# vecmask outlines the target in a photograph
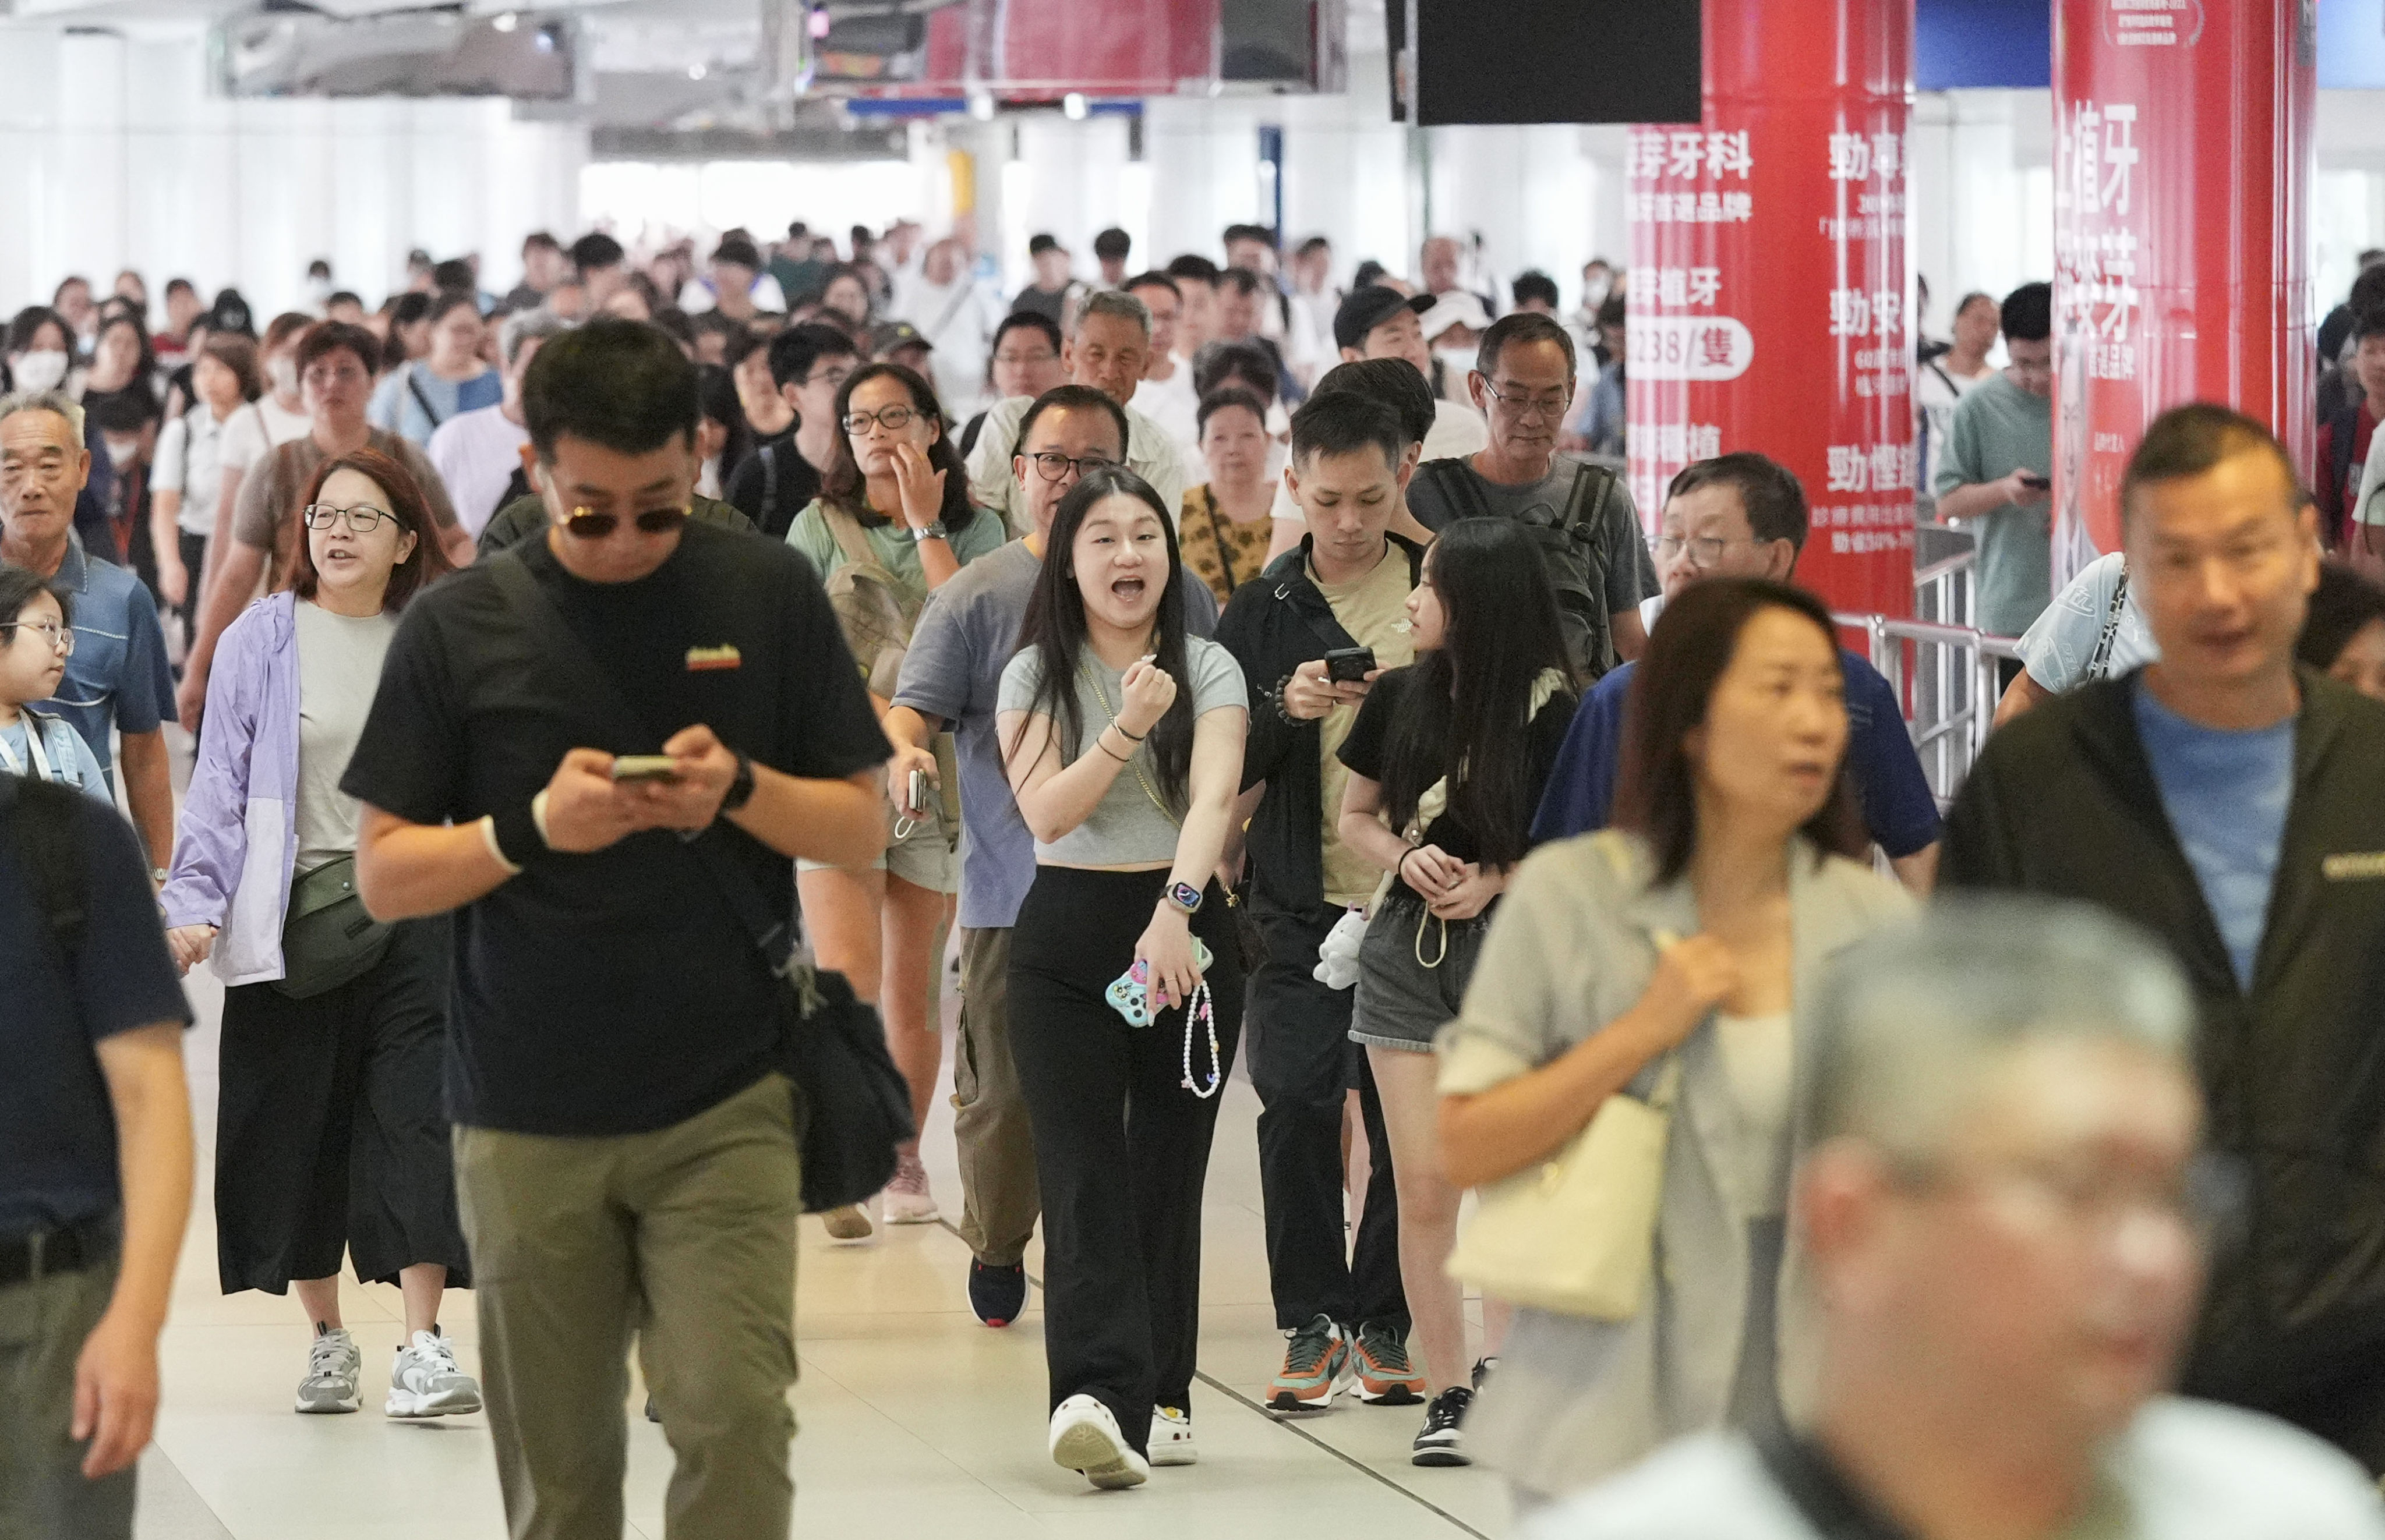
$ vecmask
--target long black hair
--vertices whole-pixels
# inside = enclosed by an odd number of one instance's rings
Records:
[[[1073,540],[1092,508],[1105,499],[1123,495],[1142,501],[1157,516],[1167,544],[1168,563],[1151,643],[1155,664],[1178,682],[1176,696],[1165,715],[1149,731],[1146,741],[1163,801],[1180,813],[1188,803],[1194,717],[1192,708],[1180,557],[1175,529],[1160,495],[1138,475],[1118,466],[1088,468],[1057,505],[1047,539],[1043,565],[1019,632],[1018,651],[1038,648],[1042,673],[1027,714],[1045,714],[1054,724],[1063,758],[1083,747],[1085,714],[1075,685],[1087,636],[1085,609],[1073,567]],[[1015,751],[1025,733],[1023,726],[1006,751]]]
[[[1393,715],[1383,782],[1386,810],[1395,829],[1406,827],[1424,791],[1445,776],[1451,782],[1448,812],[1480,838],[1483,865],[1511,866],[1526,854],[1538,794],[1529,724],[1531,690],[1543,669],[1571,677],[1559,610],[1545,563],[1529,533],[1509,519],[1453,520],[1427,555],[1426,574],[1444,614],[1443,643],[1414,663]],[[1567,712],[1570,691],[1544,709]]]
[[[874,510],[868,505],[866,481],[843,425],[851,412],[851,400],[859,387],[878,379],[891,378],[902,383],[908,393],[914,412],[932,420],[938,435],[925,451],[931,467],[945,472],[940,519],[954,534],[968,527],[978,513],[969,497],[969,474],[953,440],[952,425],[943,412],[932,385],[914,369],[893,362],[879,362],[858,366],[839,390],[835,400],[836,427],[830,459],[822,478],[822,498],[844,511],[866,528],[892,523],[892,513]]]
[[[1822,602],[1803,589],[1766,579],[1714,577],[1696,583],[1666,605],[1631,681],[1626,706],[1622,776],[1615,804],[1615,825],[1642,835],[1655,851],[1658,882],[1671,882],[1688,870],[1697,847],[1697,773],[1687,739],[1706,719],[1709,704],[1750,620],[1768,608],[1783,609],[1809,621],[1837,652],[1835,623]],[[1821,851],[1860,860],[1867,844],[1843,748],[1830,792],[1802,830]]]

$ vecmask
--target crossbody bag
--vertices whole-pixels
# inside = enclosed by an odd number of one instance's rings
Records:
[[[916,1136],[906,1085],[892,1061],[877,1012],[856,998],[843,974],[815,968],[790,916],[779,915],[727,850],[716,826],[681,840],[716,887],[771,974],[781,1025],[776,1066],[793,1081],[803,1211],[815,1213],[862,1202],[883,1188],[895,1172],[897,1146]],[[653,737],[519,558],[509,554],[489,563],[494,579],[518,615],[543,634],[545,655],[571,675],[622,741],[654,753]]]

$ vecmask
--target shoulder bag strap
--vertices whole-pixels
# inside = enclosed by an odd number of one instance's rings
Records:
[[[858,566],[880,567],[883,566],[857,521],[845,510],[830,499],[824,497],[818,503],[827,525],[847,562]]]
[[[545,636],[544,654],[572,677],[627,741],[650,745],[654,736],[639,721],[617,685],[601,668],[518,554],[507,553],[485,564],[517,615]],[[789,918],[776,917],[750,878],[733,863],[709,828],[694,838],[680,837],[699,861],[775,975],[790,981],[807,1008],[813,1003],[808,969],[797,962],[794,929]]]
[[[1428,462],[1422,469],[1433,478],[1433,484],[1451,503],[1460,517],[1480,517],[1489,515],[1489,505],[1468,473],[1470,467],[1465,459]]]
[[[2090,680],[2105,678],[2129,592],[2129,573],[2124,564],[2115,588],[2112,598],[2087,670],[2087,677]]]
[[[420,387],[418,374],[414,365],[408,365],[406,371],[407,390],[423,412],[434,429],[443,425],[443,420]]]
[[[760,527],[767,528],[776,510],[779,477],[775,454],[775,445],[763,445],[759,451],[764,480],[763,499],[760,505],[762,516],[757,522]]]

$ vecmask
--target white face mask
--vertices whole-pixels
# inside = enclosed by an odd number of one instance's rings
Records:
[[[283,354],[268,359],[267,366],[267,373],[276,392],[281,394],[295,394],[298,389],[299,374],[295,358]]]
[[[106,452],[112,466],[120,469],[131,463],[137,458],[140,449],[139,440],[124,440],[112,437],[103,437]]]
[[[42,350],[19,354],[12,366],[12,373],[19,390],[44,391],[56,388],[65,380],[69,366],[69,356],[64,351]]]
[[[1593,316],[1611,292],[1611,279],[1594,279],[1586,280],[1582,306],[1584,314]]]
[[[1445,347],[1437,349],[1436,354],[1458,379],[1463,379],[1467,372],[1476,367],[1480,349],[1475,344],[1457,347]]]

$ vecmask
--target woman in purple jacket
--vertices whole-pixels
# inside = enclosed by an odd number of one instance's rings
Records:
[[[398,1285],[406,1318],[385,1408],[391,1417],[429,1417],[480,1410],[479,1385],[460,1370],[436,1323],[443,1288],[468,1285],[468,1259],[458,1222],[441,1079],[451,960],[443,921],[374,925],[355,896],[353,863],[359,805],[338,788],[368,714],[400,609],[423,584],[448,570],[423,493],[406,469],[365,449],[326,462],[302,508],[307,533],[291,590],[256,602],[224,633],[209,685],[207,709],[169,879],[161,895],[171,946],[182,968],[209,958],[225,985],[215,1185],[222,1289],[295,1290],[316,1334],[294,1408],[302,1413],[358,1410],[361,1356],[341,1321],[337,1272],[345,1250],[360,1279]]]

